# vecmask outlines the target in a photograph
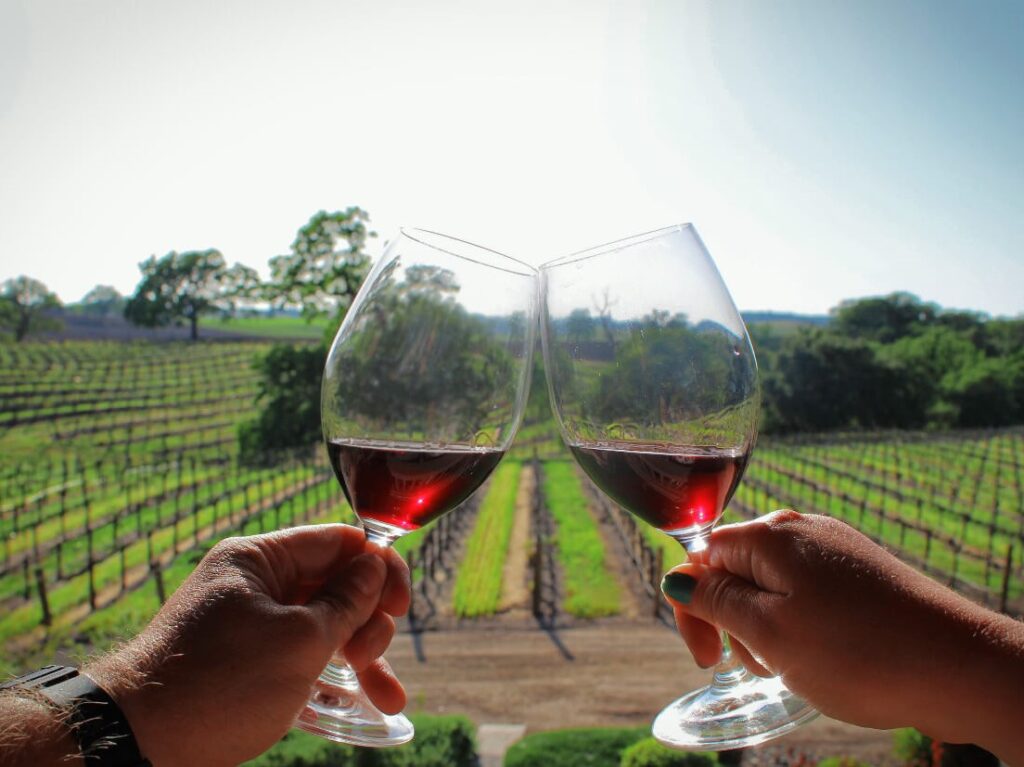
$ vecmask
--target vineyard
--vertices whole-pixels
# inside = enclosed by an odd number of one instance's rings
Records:
[[[257,383],[252,363],[268,344],[224,341],[190,345],[87,342],[0,347],[0,532],[0,639],[6,672],[29,666],[57,653],[89,652],[140,628],[217,539],[308,522],[352,519],[319,447],[246,465],[237,458],[237,424],[255,414]],[[678,544],[633,520],[596,491],[570,460],[550,419],[525,424],[511,453],[480,492],[434,526],[405,537],[396,545],[414,571],[414,604],[404,627],[412,632],[508,622],[545,627],[575,625],[615,618],[647,621],[667,618],[658,587],[663,571],[683,558]],[[762,440],[727,515],[735,521],[785,506],[844,519],[912,564],[982,604],[1017,615],[1024,609],[1024,431],[1014,429],[980,433],[877,433]]]

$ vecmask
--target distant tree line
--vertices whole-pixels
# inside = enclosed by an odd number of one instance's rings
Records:
[[[752,324],[750,328],[761,369],[764,395],[762,432],[777,433],[876,428],[928,429],[991,427],[1024,423],[1024,319],[992,319],[981,313],[947,310],[905,292],[885,296],[846,301],[832,311],[832,320],[826,327],[803,327],[784,333],[771,324]]]
[[[848,429],[989,427],[1024,423],[1024,319],[992,319],[981,313],[945,309],[905,292],[848,301],[833,310],[829,324],[793,328],[787,323],[753,322],[750,327],[762,374],[764,401],[762,432],[783,433]],[[258,364],[262,374],[260,415],[240,429],[241,446],[250,455],[271,448],[309,443],[319,438],[318,396],[326,346],[351,303],[370,265],[364,246],[373,237],[367,212],[355,206],[334,212],[318,211],[299,229],[288,253],[270,259],[270,279],[262,283],[254,269],[237,263],[229,268],[218,250],[173,252],[141,262],[142,279],[133,295],[125,298],[110,286],[97,286],[71,310],[102,316],[120,314],[141,325],[188,324],[193,339],[198,337],[198,320],[205,315],[231,312],[243,305],[298,309],[308,320],[329,320],[322,345],[276,348]],[[0,284],[0,328],[19,341],[31,333],[59,328],[60,300],[40,282],[23,275]],[[570,316],[568,333],[580,343],[605,336],[614,344],[607,311],[598,310],[599,317]]]

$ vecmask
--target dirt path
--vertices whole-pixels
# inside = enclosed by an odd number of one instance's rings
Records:
[[[506,621],[489,625],[465,625],[457,631],[424,632],[415,641],[408,633],[397,636],[386,655],[409,691],[409,712],[463,713],[478,723],[525,723],[528,732],[580,726],[646,726],[660,709],[683,693],[706,683],[710,672],[696,668],[677,636],[663,625],[650,620],[612,619],[550,632],[539,630],[533,621]],[[891,735],[821,718],[771,746],[808,749],[824,754],[849,754],[877,764],[891,752]],[[417,644],[423,659],[417,660]]]

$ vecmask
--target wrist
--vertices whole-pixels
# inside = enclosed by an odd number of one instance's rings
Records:
[[[173,763],[173,733],[160,716],[160,688],[150,677],[151,662],[147,662],[144,653],[136,653],[130,644],[95,661],[82,671],[107,692],[121,710],[131,728],[140,752],[155,767]]]
[[[1020,710],[1021,696],[1024,689],[1024,624],[1007,616],[989,613],[988,619],[976,635],[984,673],[975,687],[972,705],[982,714],[976,742],[998,756],[1005,764],[1024,765],[1024,736],[1020,728]]]
[[[972,604],[970,608],[960,613],[959,630],[950,633],[951,649],[947,656],[947,668],[943,670],[943,693],[941,697],[945,704],[940,720],[919,728],[951,743],[972,742],[996,754],[1005,764],[1024,764],[1024,738],[1020,731],[1020,696],[1024,686],[1024,624]]]
[[[79,747],[66,720],[66,713],[37,693],[15,689],[0,693],[0,755],[0,764],[17,766],[60,765],[64,767],[81,767],[83,763]]]

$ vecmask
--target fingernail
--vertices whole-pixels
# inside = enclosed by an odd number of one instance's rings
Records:
[[[676,571],[672,571],[664,576],[661,586],[663,592],[669,597],[682,604],[689,604],[698,582],[696,578],[688,574]]]

